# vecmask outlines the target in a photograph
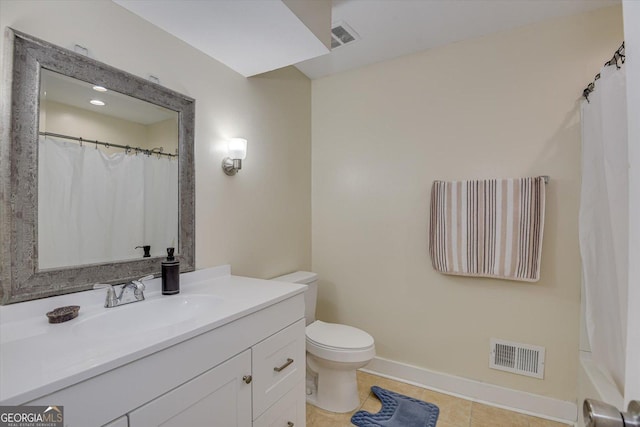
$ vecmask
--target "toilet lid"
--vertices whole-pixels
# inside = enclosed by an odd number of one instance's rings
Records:
[[[306,335],[307,339],[321,346],[334,348],[355,350],[368,348],[374,345],[374,340],[372,336],[361,330],[350,326],[339,324],[328,323],[320,321],[316,321],[306,327]]]

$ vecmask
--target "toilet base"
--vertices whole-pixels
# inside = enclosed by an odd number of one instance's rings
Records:
[[[357,386],[356,370],[368,363],[339,363],[315,358],[313,355],[307,354],[307,365],[311,372],[307,372],[307,375],[316,376],[307,381],[307,387],[312,394],[307,393],[307,402],[321,409],[332,412],[341,413],[351,412],[360,406],[360,401]]]

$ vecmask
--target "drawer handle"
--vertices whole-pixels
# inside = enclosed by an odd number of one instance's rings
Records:
[[[274,367],[274,371],[279,372],[280,372],[286,368],[294,362],[294,360],[290,358],[287,358],[287,360],[282,366],[278,367]]]
[[[294,423],[290,421],[288,421],[287,424],[288,427],[293,427],[294,425]]]
[[[250,375],[247,375],[243,376],[242,380],[247,384],[251,383],[252,381],[252,376]]]

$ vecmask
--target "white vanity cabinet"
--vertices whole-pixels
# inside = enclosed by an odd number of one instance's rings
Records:
[[[176,426],[221,427],[276,426],[305,426],[305,339],[304,298],[301,292],[283,300],[258,307],[254,312],[131,361],[125,361],[101,374],[25,403],[29,405],[64,405],[65,425],[69,427],[85,427],[111,425],[125,426],[128,415],[128,427]]]
[[[242,378],[247,376],[251,366],[251,350],[246,350],[240,354],[145,405],[129,413],[129,427],[144,427],[227,426],[250,427],[252,423],[251,412],[251,383],[247,384]]]
[[[186,383],[129,413],[129,427],[179,427],[190,426],[251,427],[253,419],[260,419],[253,425],[272,426],[304,426],[304,405],[305,345],[304,341],[305,321],[302,319],[260,342],[236,356]],[[301,412],[300,401],[303,405]]]

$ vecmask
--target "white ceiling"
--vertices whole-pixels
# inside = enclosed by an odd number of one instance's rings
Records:
[[[459,41],[510,29],[552,18],[571,15],[606,6],[620,4],[620,0],[333,0],[332,22],[345,21],[362,39],[334,50],[330,54],[300,63],[295,66],[312,79],[328,75]]]
[[[297,63],[329,52],[328,48],[319,40],[281,0],[113,0],[113,1],[214,58],[247,77]]]
[[[112,0],[223,63],[245,76],[249,76],[293,64],[310,78],[314,79],[396,57],[545,20],[584,12],[606,6],[620,4],[621,0],[333,0],[332,22],[344,22],[360,36],[359,40],[327,53],[327,49],[280,0]]]

